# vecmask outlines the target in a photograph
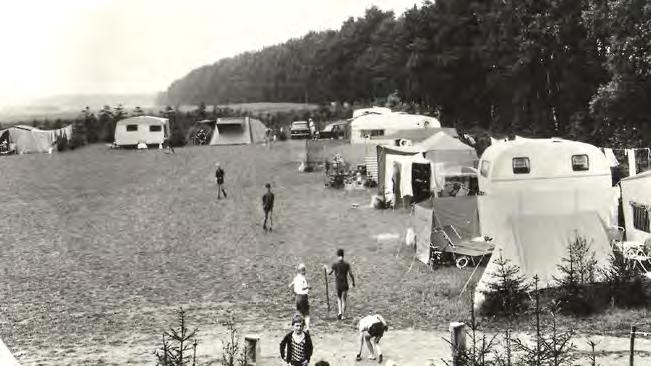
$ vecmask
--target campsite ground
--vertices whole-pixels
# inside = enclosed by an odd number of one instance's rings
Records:
[[[304,262],[308,269],[317,357],[328,357],[335,364],[349,364],[356,343],[354,326],[359,317],[370,311],[381,312],[391,323],[384,352],[403,364],[418,364],[448,356],[444,335],[450,321],[467,319],[468,298],[458,296],[471,271],[446,268],[430,272],[399,244],[410,218],[406,212],[380,211],[367,208],[371,192],[325,190],[321,173],[299,174],[297,168],[304,144],[284,141],[270,150],[263,146],[203,147],[178,148],[171,156],[160,151],[118,151],[99,145],[61,154],[4,157],[0,166],[0,201],[3,207],[0,260],[0,336],[25,364],[153,364],[151,352],[159,346],[161,332],[174,325],[177,307],[187,308],[190,326],[200,328],[200,352],[205,362],[221,358],[218,340],[223,338],[223,322],[233,316],[241,333],[261,332],[264,357],[273,357],[278,338],[287,328],[294,306],[289,284],[297,263]],[[322,264],[330,264],[338,247],[345,248],[359,284],[350,293],[349,319],[334,321],[334,311],[327,311]],[[571,322],[584,333],[624,335],[632,321],[642,320],[642,327],[651,325],[647,311],[617,312]],[[265,182],[271,182],[277,197],[273,233],[265,234],[261,227],[260,199]],[[213,178],[215,161],[220,161],[226,172],[228,199],[217,201]],[[487,319],[487,329],[501,329],[506,325]],[[423,352],[407,352],[407,344]],[[331,307],[336,307],[330,287]]]

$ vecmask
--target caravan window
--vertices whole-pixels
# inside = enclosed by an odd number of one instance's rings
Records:
[[[150,125],[149,127],[149,131],[152,132],[158,132],[162,131],[162,126],[158,125]]]
[[[361,137],[365,137],[384,136],[384,132],[386,132],[382,129],[374,129],[370,130],[361,130]]]
[[[528,157],[516,157],[512,159],[513,173],[516,174],[526,174],[530,173],[530,162]]]
[[[480,174],[484,177],[488,177],[488,173],[490,168],[490,162],[485,160],[481,162]]]
[[[650,228],[649,215],[648,207],[643,205],[637,204],[634,202],[630,202],[633,210],[633,220],[634,228],[648,233],[651,232]]]
[[[129,132],[137,131],[138,129],[138,125],[134,124],[129,124],[131,125],[126,125],[126,131]]]
[[[583,154],[581,155],[572,155],[572,167],[573,171],[585,171],[589,170],[589,160],[588,155]]]

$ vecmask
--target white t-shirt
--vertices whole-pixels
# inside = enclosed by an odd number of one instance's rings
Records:
[[[365,331],[366,331],[374,324],[380,322],[384,324],[384,320],[380,315],[376,314],[374,315],[369,315],[360,319],[358,328],[360,332]]]
[[[293,285],[295,294],[300,295],[307,295],[308,293],[308,284],[305,276],[301,274],[298,274],[294,277],[293,281]]]

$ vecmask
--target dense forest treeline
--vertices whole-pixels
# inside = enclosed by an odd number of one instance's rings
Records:
[[[559,136],[584,140],[601,145],[647,145],[651,135],[651,3],[643,0],[438,0],[413,7],[397,18],[391,13],[370,7],[363,18],[350,18],[336,31],[313,32],[299,38],[255,52],[249,52],[199,68],[173,83],[159,98],[160,104],[220,104],[238,102],[305,102],[326,104],[333,101],[368,104],[396,93],[402,101],[418,105],[423,110],[435,110],[445,125],[471,130],[478,129],[495,133],[514,133],[536,137]]]

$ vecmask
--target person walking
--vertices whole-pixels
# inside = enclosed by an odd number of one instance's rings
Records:
[[[313,344],[309,332],[303,331],[304,321],[300,314],[296,314],[292,320],[292,326],[293,330],[286,334],[283,338],[280,344],[280,356],[287,365],[296,366],[306,366],[308,365],[313,352]]]
[[[347,294],[349,289],[348,280],[348,276],[350,276],[352,282],[352,286],[355,287],[355,279],[349,263],[344,260],[344,249],[338,249],[336,253],[338,258],[337,262],[332,265],[328,274],[331,275],[334,271],[335,275],[335,285],[337,294],[338,316],[338,320],[343,320],[347,301]],[[327,266],[323,266],[327,270]]]
[[[221,195],[223,192],[224,198],[227,198],[227,195],[224,189],[224,177],[225,173],[223,169],[221,167],[220,162],[216,163],[216,170],[215,174],[218,190],[218,199],[221,199]]]
[[[378,314],[369,315],[360,319],[358,326],[360,334],[360,346],[358,354],[356,356],[356,361],[361,361],[361,355],[364,343],[366,342],[369,352],[368,360],[373,360],[377,359],[379,363],[382,363],[383,357],[379,344],[380,341],[383,336],[385,331],[388,331],[388,326],[383,317]]]
[[[266,233],[267,230],[272,231],[273,221],[272,217],[273,215],[273,210],[275,197],[271,190],[271,186],[270,182],[265,184],[266,192],[262,198],[262,204],[265,218],[264,216],[263,228]],[[270,225],[267,229],[267,223],[269,219]]]
[[[310,318],[309,311],[309,302],[308,295],[310,287],[307,281],[306,274],[306,268],[304,264],[300,263],[297,268],[297,274],[289,285],[290,288],[292,288],[296,296],[296,308],[299,313],[303,316],[305,324],[305,331],[309,331]]]

